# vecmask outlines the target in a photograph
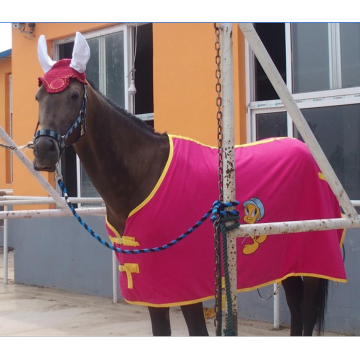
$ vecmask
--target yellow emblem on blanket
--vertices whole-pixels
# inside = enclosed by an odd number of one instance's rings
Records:
[[[133,289],[133,284],[132,273],[139,273],[139,265],[135,263],[124,263],[123,265],[119,265],[119,271],[122,272],[126,272],[128,283],[128,287],[129,289]]]
[[[126,236],[120,237],[122,238],[109,236],[110,239],[112,243],[120,244],[120,245],[136,247],[141,245],[136,241],[134,237]]]

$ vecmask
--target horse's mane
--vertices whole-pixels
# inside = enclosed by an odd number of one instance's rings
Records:
[[[156,132],[154,128],[134,115],[130,113],[121,107],[113,101],[100,92],[92,82],[87,79],[87,81],[97,94],[102,98],[114,109],[122,115],[133,121],[139,128],[151,133],[158,135],[162,135],[160,133]]]

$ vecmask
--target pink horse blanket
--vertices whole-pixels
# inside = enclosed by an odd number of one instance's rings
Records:
[[[304,143],[292,138],[273,138],[237,147],[235,151],[236,173],[236,198],[239,202],[240,222],[246,224],[333,218],[340,218],[341,214],[338,202],[308,149]],[[169,136],[170,152],[166,166],[156,186],[146,200],[129,214],[123,237],[106,221],[107,230],[114,245],[128,250],[158,247],[168,243],[189,229],[211,208],[213,202],[218,199],[218,188],[217,149],[203,145],[191,139]],[[116,253],[119,261],[119,280],[121,292],[127,302],[134,304],[159,307],[190,304],[214,298],[214,231],[211,221],[207,221],[182,241],[168,249],[154,253],[130,255]],[[346,283],[346,276],[340,248],[342,242],[343,230],[329,230],[305,233],[258,236],[237,239],[237,264],[238,272],[237,283],[238,291],[247,291],[278,282],[292,275],[313,276]]]

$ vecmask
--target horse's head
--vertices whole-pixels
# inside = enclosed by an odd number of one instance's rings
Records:
[[[87,43],[85,39],[80,33],[76,33],[75,41],[72,59],[64,59],[57,62],[52,61],[47,53],[46,42],[44,35],[39,38],[38,49],[39,60],[45,72],[44,77],[39,78],[39,88],[36,94],[36,99],[39,103],[39,111],[38,128],[40,125],[40,130],[35,132],[34,139],[34,160],[33,165],[35,170],[42,171],[54,171],[57,162],[58,162],[65,147],[75,143],[83,134],[85,129],[86,100],[87,96],[85,86],[86,82],[85,75],[86,64],[90,56],[90,51]]]

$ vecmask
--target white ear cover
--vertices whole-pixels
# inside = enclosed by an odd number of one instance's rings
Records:
[[[37,50],[38,54],[38,58],[44,72],[45,73],[49,71],[56,62],[51,59],[48,54],[47,49],[46,39],[44,35],[42,35],[39,37]]]
[[[87,63],[90,58],[90,49],[88,44],[85,38],[81,33],[77,32],[76,33],[75,40],[72,57],[71,64],[70,62],[70,67],[71,67],[80,73],[84,73],[85,72]]]

